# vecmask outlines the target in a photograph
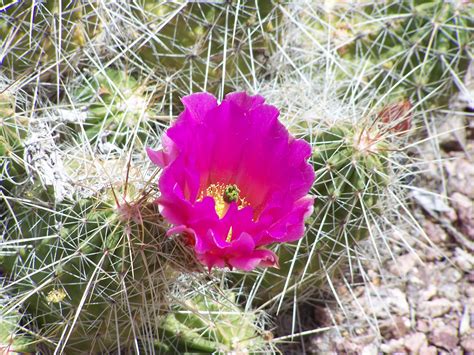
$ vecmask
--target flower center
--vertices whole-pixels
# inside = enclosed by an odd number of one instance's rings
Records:
[[[198,200],[199,201],[208,196],[213,198],[215,203],[215,208],[217,215],[221,218],[225,215],[228,209],[230,204],[233,202],[237,203],[238,209],[242,209],[250,204],[244,198],[240,197],[240,190],[236,184],[228,184],[216,183],[210,185],[204,190],[200,193]]]
[[[224,191],[223,198],[224,202],[231,204],[229,203],[233,202],[237,202],[239,198],[240,189],[234,184],[230,185],[228,185],[226,186]]]

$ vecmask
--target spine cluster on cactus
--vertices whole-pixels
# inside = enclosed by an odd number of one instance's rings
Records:
[[[7,301],[6,295],[2,295],[0,298],[0,352],[7,354],[23,354],[34,353],[35,349],[35,342],[34,337],[32,337],[28,328],[29,324],[24,320],[26,319],[18,309],[12,309],[8,312],[4,311],[5,304]],[[1,279],[0,284],[1,286]]]
[[[45,78],[51,77],[51,73],[63,73],[65,68],[72,68],[77,61],[77,53],[95,36],[100,32],[101,28],[99,19],[96,13],[97,2],[79,3],[74,1],[56,0],[49,0],[40,2],[30,1],[11,2],[3,11],[0,20],[0,41],[2,49],[0,56],[0,62],[5,70],[5,73],[17,78],[39,71],[40,75]]]
[[[12,197],[12,190],[18,185],[22,183],[26,180],[26,171],[24,161],[24,140],[27,136],[28,122],[25,116],[16,113],[16,101],[12,93],[4,89],[0,96],[0,158],[1,162],[0,167],[0,213],[1,221],[0,226],[7,228],[4,222],[8,216],[12,214],[12,210],[9,204],[8,197]]]
[[[28,128],[26,118],[15,115],[15,100],[12,94],[7,91],[0,94],[0,155],[4,163],[2,166],[1,174],[3,185],[8,183],[10,177],[13,179],[22,172],[22,168],[23,153],[22,140],[26,137],[26,133]]]
[[[163,322],[159,326],[159,333],[154,346],[159,353],[171,354],[176,353],[250,353],[259,352],[269,348],[264,339],[268,335],[258,328],[256,322],[258,317],[256,313],[242,310],[236,303],[236,298],[234,293],[228,291],[224,293],[217,292],[212,295],[207,292],[195,295],[188,299],[184,299],[178,305],[174,306],[172,312],[164,316]]]
[[[364,81],[395,98],[408,98],[415,102],[420,102],[426,108],[437,108],[445,106],[456,91],[463,90],[463,79],[472,56],[471,48],[474,43],[474,7],[472,3],[466,2],[404,0],[402,1],[336,4],[329,12],[321,15],[327,22],[314,22],[315,27],[325,23],[335,47],[342,58],[347,61],[349,72],[362,77]]]
[[[96,202],[94,198],[84,199],[74,202],[52,203],[48,197],[48,192],[39,187],[30,191],[19,201],[21,194],[17,192],[17,202],[11,202],[18,225],[11,219],[3,240],[0,259],[1,270],[7,281],[3,289],[10,297],[7,307],[21,306],[34,317],[38,338],[48,338],[61,349],[66,347],[70,350],[96,350],[119,346],[129,347],[136,327],[140,327],[136,312],[146,303],[148,276],[165,271],[157,265],[156,249],[161,244],[148,228],[131,220],[121,219],[114,206],[104,202]],[[94,334],[93,345],[88,338],[89,334]],[[172,280],[172,272],[166,278]],[[141,210],[143,220],[147,218]]]
[[[147,136],[156,131],[156,125],[152,120],[154,113],[152,109],[151,97],[146,92],[145,83],[139,84],[134,76],[122,70],[109,69],[102,73],[97,73],[78,82],[76,91],[73,95],[72,100],[76,110],[81,110],[84,114],[84,122],[71,122],[79,131],[83,130],[90,143],[105,150],[115,149],[122,150],[127,147],[131,147],[144,149],[144,144]]]
[[[149,319],[157,317],[162,313],[161,305],[165,299],[166,292],[175,277],[187,267],[193,266],[185,248],[165,240],[158,213],[152,205],[143,175],[135,176],[129,161],[90,151],[91,137],[81,141],[81,135],[64,135],[65,124],[56,125],[57,132],[47,121],[47,116],[21,119],[22,115],[16,113],[15,100],[4,91],[1,98],[1,137],[2,171],[1,202],[2,230],[0,237],[0,254],[1,294],[5,297],[0,313],[1,318],[11,318],[19,310],[27,315],[32,321],[18,331],[19,337],[25,329],[29,332],[29,340],[36,345],[38,352],[50,347],[69,352],[92,352],[132,348],[148,324]],[[112,107],[110,122],[118,122],[123,111],[114,107],[121,102],[110,100],[136,87],[136,82],[117,79],[113,90],[107,91],[104,101]],[[5,332],[17,334],[17,329],[4,329],[1,336],[5,336]],[[62,193],[66,185],[73,190],[71,194]],[[98,107],[90,97],[90,111]],[[18,341],[11,342],[17,348]]]
[[[158,353],[175,353],[176,349],[180,351],[203,351],[207,352],[248,351],[266,346],[257,330],[255,315],[238,308],[233,294],[200,295],[188,300],[175,300],[168,293],[180,272],[195,268],[189,250],[170,239],[162,240],[163,230],[159,225],[157,213],[152,209],[129,204],[116,208],[104,203],[91,205],[93,198],[72,202],[65,202],[54,206],[43,201],[42,206],[37,202],[34,207],[21,203],[14,204],[16,218],[22,222],[18,229],[11,225],[0,250],[0,267],[5,279],[2,287],[8,298],[0,312],[2,317],[7,317],[20,307],[32,318],[25,334],[17,329],[0,329],[0,334],[16,335],[8,343],[16,349],[44,349],[51,347],[71,353],[108,351],[112,349],[139,351],[138,343],[146,347],[150,340]],[[157,332],[151,340],[146,332]],[[180,306],[168,305],[171,299]],[[167,313],[169,306],[173,311]]]
[[[141,63],[155,74],[157,82],[162,83],[163,89],[162,95],[177,103],[180,96],[199,91],[207,91],[221,96],[232,89],[240,86],[255,87],[257,80],[268,72],[268,59],[275,50],[279,34],[278,29],[281,23],[282,15],[277,2],[266,0],[255,0],[236,3],[231,1],[220,4],[184,2],[180,3],[142,0],[135,3],[123,16],[127,18],[127,22],[138,23],[135,31],[129,33],[132,43],[129,48],[135,61]]]

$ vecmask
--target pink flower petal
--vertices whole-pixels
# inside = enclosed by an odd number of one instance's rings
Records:
[[[161,150],[155,151],[149,148],[146,148],[146,151],[151,161],[163,169],[175,160],[179,153],[176,146],[172,140],[165,134],[164,134],[162,138],[163,149]]]
[[[256,266],[267,267],[273,267],[278,265],[278,258],[272,251],[263,249],[255,250],[249,255],[238,257],[233,257],[229,259],[229,265],[236,268],[246,271],[252,271]]]
[[[176,226],[172,231],[185,233],[193,236],[196,255],[208,268],[229,266],[249,271],[256,267],[277,266],[278,262],[275,253],[261,247],[274,243],[298,240],[304,233],[304,221],[312,211],[313,198],[307,195],[314,180],[314,170],[307,160],[311,154],[311,148],[307,142],[295,139],[278,120],[279,112],[275,107],[265,104],[262,96],[250,96],[243,92],[228,94],[221,104],[210,94],[200,93],[187,96],[182,100],[185,110],[163,136],[163,149],[159,151],[146,150],[152,162],[164,169],[159,181],[161,195],[158,200],[163,216]],[[207,189],[213,186],[235,186],[239,188],[239,199],[233,202],[224,202],[222,192],[209,196]],[[220,216],[216,210],[217,203],[226,203],[225,211]]]
[[[186,111],[188,111],[195,120],[201,122],[205,120],[207,114],[213,109],[217,107],[217,101],[214,96],[210,94],[205,92],[196,93],[183,97],[181,101],[183,102]]]

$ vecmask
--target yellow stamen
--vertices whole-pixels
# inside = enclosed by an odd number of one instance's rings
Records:
[[[202,200],[204,197],[208,196],[213,198],[215,203],[215,209],[220,219],[224,216],[228,209],[228,204],[224,201],[224,197],[225,185],[220,183],[216,183],[218,184],[213,184],[209,185],[205,191],[202,191],[198,200]]]
[[[226,240],[226,242],[230,242],[232,238],[232,226],[231,226],[228,233]]]
[[[215,209],[218,216],[222,219],[228,211],[229,207],[232,202],[236,202],[239,210],[249,205],[245,198],[240,197],[240,190],[237,185],[233,184],[228,184],[216,183],[210,185],[204,190],[199,194],[198,201],[202,201],[204,197],[213,197],[215,204]],[[232,237],[232,226],[228,233],[226,240],[228,242],[230,242]]]

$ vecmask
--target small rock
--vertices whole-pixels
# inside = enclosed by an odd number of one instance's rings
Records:
[[[426,261],[431,262],[442,259],[443,257],[443,255],[438,251],[432,248],[428,248],[421,256],[425,262]]]
[[[364,346],[375,342],[376,336],[372,334],[370,335],[366,335],[354,337],[352,335],[349,340],[350,341],[355,344],[361,345],[362,347]],[[365,329],[365,333],[367,333],[367,329]]]
[[[458,223],[460,231],[466,235],[469,239],[474,240],[474,202],[467,196],[457,192],[456,192],[451,195],[451,204],[455,209],[457,213],[458,219]]]
[[[373,344],[369,344],[364,347],[361,352],[361,355],[376,355],[378,354],[378,350],[377,346]]]
[[[424,274],[419,272],[419,268],[415,268],[410,272],[408,273],[406,281],[408,282],[408,286],[411,288],[418,286],[422,288],[426,287],[426,281],[424,277],[425,276]]]
[[[380,330],[384,338],[401,338],[407,334],[411,326],[409,318],[405,317],[395,316],[394,318],[380,324]]]
[[[447,132],[440,135],[439,138],[439,142],[442,149],[447,152],[456,151],[462,151],[464,146],[466,145],[466,132],[465,127],[464,116],[460,115],[450,115],[449,120],[445,120],[441,126],[439,132]]]
[[[427,211],[434,212],[446,213],[452,210],[448,204],[446,203],[446,199],[442,196],[437,194],[433,194],[432,192],[426,190],[418,189],[411,192],[410,195],[416,202],[420,206]]]
[[[445,167],[448,174],[448,184],[450,192],[458,192],[474,200],[474,184],[471,183],[474,179],[474,166],[471,161],[463,157],[449,162],[446,162]]]
[[[461,346],[466,353],[474,353],[474,334],[469,335],[471,336],[465,337],[461,340]]]
[[[469,333],[471,331],[470,320],[471,316],[470,309],[469,305],[465,305],[462,317],[461,318],[459,325],[459,334],[462,336]]]
[[[391,232],[390,236],[392,240],[393,237],[393,241],[405,245],[403,246],[408,246],[415,247],[415,244],[417,244],[417,239],[412,236],[406,231],[402,230],[398,228],[396,228]],[[407,247],[405,247],[398,249],[405,252],[407,251]],[[398,246],[394,245],[395,249]],[[394,254],[397,255],[401,255],[399,254]]]
[[[455,209],[451,208],[448,208],[450,209],[443,213],[446,218],[451,222],[454,222],[458,220],[458,217],[456,212]]]
[[[454,283],[462,279],[463,274],[458,270],[454,267],[447,267],[443,272],[441,276],[442,276],[442,280],[439,282],[444,283]]]
[[[474,283],[474,271],[472,271],[468,273],[466,277],[467,281],[471,283]],[[469,291],[474,297],[474,289],[468,289],[465,291],[466,295],[470,296],[469,295]]]
[[[457,347],[451,351],[447,352],[440,351],[439,354],[442,355],[465,355],[461,348],[459,347]]]
[[[454,260],[457,266],[465,272],[469,273],[470,272],[474,269],[474,255],[471,254],[462,249],[457,247],[455,250],[454,256]]]
[[[363,297],[359,298],[359,301],[368,313],[373,315],[380,319],[387,319],[391,318],[391,315],[408,316],[410,309],[405,295],[399,288],[379,288],[366,291]]]
[[[345,340],[341,343],[337,344],[337,348],[338,352],[351,353],[360,353],[361,349],[360,345],[354,344],[356,343],[351,342],[347,339],[343,339]]]
[[[420,332],[425,333],[427,333],[429,330],[429,325],[427,321],[421,319],[417,321],[416,329]]]
[[[421,348],[425,345],[426,347],[427,343],[427,339],[424,333],[418,332],[419,333],[414,333],[407,336],[405,338],[404,347],[412,353],[418,353]]]
[[[369,270],[368,270],[367,274],[373,284],[377,287],[379,287],[381,283],[380,275],[375,271],[371,269]]]
[[[318,336],[311,339],[312,346],[317,349],[318,353],[336,353],[336,344],[341,341],[340,337],[334,329],[320,334]]]
[[[459,192],[454,192],[450,197],[450,203],[453,207],[458,213],[459,215],[460,209],[468,209],[472,208],[473,204],[473,203],[472,199],[465,195]]]
[[[440,328],[446,325],[445,322],[444,318],[432,318],[434,319],[430,319],[428,325],[429,323],[429,331],[432,332],[436,329],[439,328]]]
[[[467,297],[468,298],[474,298],[474,285],[469,285],[471,284],[467,285],[466,286],[466,290],[465,288],[464,293]],[[474,275],[474,272],[473,273]]]
[[[418,313],[429,316],[429,317],[434,318],[439,317],[447,313],[451,310],[452,306],[452,302],[445,298],[439,298],[434,300],[421,303],[419,307]]]
[[[432,346],[422,346],[419,352],[419,355],[437,355],[438,353],[438,351],[436,347]]]
[[[417,301],[421,302],[425,302],[431,300],[435,295],[436,297],[437,291],[438,291],[436,286],[432,284],[430,284],[426,290],[420,292],[419,300]]]
[[[395,352],[400,352],[404,350],[404,340],[403,338],[401,339],[392,339],[390,340],[386,343],[381,345],[380,348],[382,352],[391,354]]]
[[[426,234],[432,242],[438,245],[449,241],[449,237],[448,235],[441,226],[429,220],[425,220],[423,224],[423,228]]]
[[[451,326],[444,326],[439,328],[434,329],[434,330],[430,336],[430,342],[435,345],[449,351],[449,350],[453,350],[457,346],[458,342],[457,329]]]
[[[409,253],[399,257],[394,261],[390,267],[389,271],[397,276],[405,276],[417,265],[419,261],[419,257],[415,254],[413,253]]]
[[[438,293],[440,297],[444,297],[452,301],[456,301],[460,299],[460,289],[458,284],[456,283],[444,283],[439,286]]]

